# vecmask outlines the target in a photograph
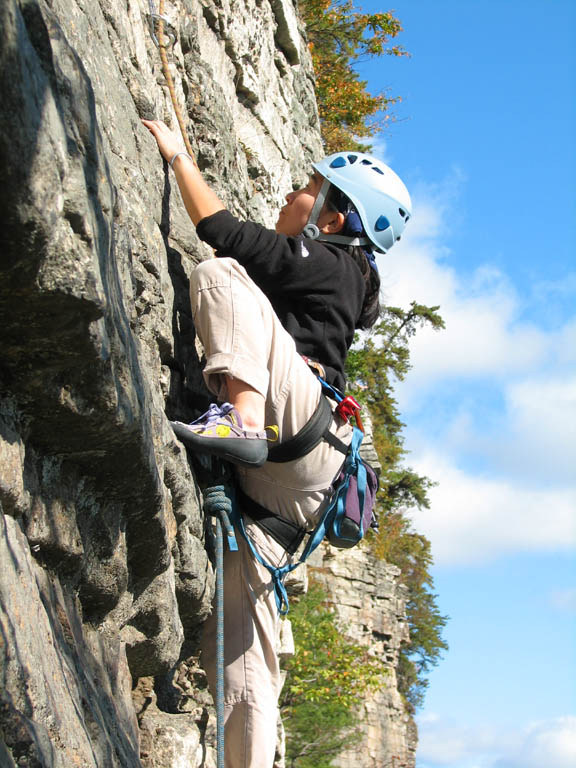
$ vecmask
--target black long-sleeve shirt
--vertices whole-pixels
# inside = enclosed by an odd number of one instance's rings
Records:
[[[201,220],[197,227],[198,236],[217,250],[217,256],[234,258],[243,265],[251,278],[267,296],[283,326],[294,339],[299,353],[321,363],[325,369],[327,381],[342,390],[345,386],[344,363],[361,313],[366,286],[359,268],[346,252],[334,246],[299,236],[292,237],[276,233],[253,222],[241,222],[225,209]]]

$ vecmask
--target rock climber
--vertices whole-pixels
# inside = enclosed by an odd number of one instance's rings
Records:
[[[182,148],[179,138],[161,121],[143,120],[175,175],[183,201],[199,237],[215,249],[217,258],[201,262],[192,273],[190,291],[195,327],[206,353],[205,382],[219,403],[190,425],[173,422],[175,433],[190,448],[222,456],[234,464],[237,483],[245,495],[296,529],[312,529],[345,457],[325,439],[307,455],[285,463],[266,461],[273,439],[281,444],[298,433],[310,420],[323,396],[316,372],[341,391],[345,385],[344,363],[356,329],[371,327],[379,317],[379,277],[374,253],[388,252],[401,235],[411,215],[411,201],[404,183],[390,168],[376,158],[357,152],[339,152],[316,163],[306,186],[287,195],[273,231],[251,221],[241,221],[234,217],[204,180],[193,159]],[[238,536],[239,551],[225,555],[225,759],[227,768],[273,768],[281,681],[276,645],[280,622],[269,571],[254,559],[246,542]],[[254,520],[245,516],[246,532],[256,550],[274,567],[285,563],[292,555]],[[203,661],[212,691],[215,687],[215,618],[209,617],[204,630]],[[342,442],[351,443],[352,426],[334,413],[329,431]]]

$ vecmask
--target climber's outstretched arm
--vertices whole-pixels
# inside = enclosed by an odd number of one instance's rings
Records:
[[[185,154],[180,154],[174,161],[172,165],[185,207],[195,227],[204,218],[226,208],[219,198],[205,182],[193,159]],[[161,153],[169,163],[177,153],[183,152],[181,141],[174,132],[170,130],[166,124],[158,120],[143,120],[142,122],[155,138]]]

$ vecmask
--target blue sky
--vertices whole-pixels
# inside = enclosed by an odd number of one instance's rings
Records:
[[[441,611],[451,617],[445,634],[451,649],[431,676],[428,697],[419,718],[418,768],[567,768],[576,765],[576,7],[574,0],[399,1],[390,6],[366,0],[357,4],[365,10],[394,10],[405,28],[398,42],[413,54],[410,59],[387,58],[360,66],[371,90],[387,89],[404,100],[394,108],[398,119],[378,141],[377,152],[405,179],[414,197],[414,217],[402,241],[379,262],[387,301],[405,306],[411,300],[440,305],[448,327],[441,334],[423,333],[413,343],[413,371],[397,391],[412,466],[440,483],[431,493],[432,510],[413,514],[415,527],[430,537],[436,562],[433,573]]]

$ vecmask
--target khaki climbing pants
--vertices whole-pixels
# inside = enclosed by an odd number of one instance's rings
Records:
[[[227,395],[223,375],[232,376],[250,385],[265,397],[266,424],[278,424],[281,440],[288,439],[302,428],[316,409],[321,394],[319,382],[297,352],[294,341],[281,324],[266,297],[235,259],[223,258],[202,262],[196,269],[191,278],[191,297],[195,326],[206,352],[205,380],[210,390],[223,401]],[[226,552],[224,562],[225,666],[225,714],[226,768],[272,768],[274,763],[281,678],[276,650],[280,624],[270,574],[252,555],[245,541],[239,536],[239,552]],[[321,507],[327,500],[331,484],[345,457],[324,441],[305,457],[283,464],[267,463],[259,469],[235,468],[239,484],[250,497],[273,512],[309,529],[313,528]],[[246,517],[247,533],[264,560],[275,566],[285,563],[287,556],[279,544]],[[206,623],[202,645],[203,660],[211,690],[215,693],[215,618],[213,613]],[[330,430],[345,442],[350,443],[353,428],[335,416]]]

